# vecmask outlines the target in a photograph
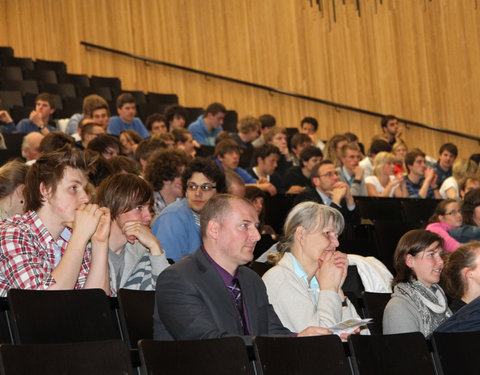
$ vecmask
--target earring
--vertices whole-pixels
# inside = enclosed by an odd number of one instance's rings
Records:
[[[24,200],[20,200],[20,203],[23,204],[24,204]]]

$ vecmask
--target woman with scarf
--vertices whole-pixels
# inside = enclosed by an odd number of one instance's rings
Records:
[[[442,259],[443,247],[443,240],[438,234],[424,230],[412,230],[403,235],[398,244],[394,256],[394,268],[398,272],[393,282],[394,292],[391,299],[385,308],[383,320],[383,334],[391,334],[413,332],[419,331],[426,337],[430,336],[433,331],[447,318],[452,315],[447,303],[447,299],[443,290],[438,284],[444,264]]]

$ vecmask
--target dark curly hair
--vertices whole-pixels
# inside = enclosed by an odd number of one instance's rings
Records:
[[[214,161],[208,159],[202,158],[195,158],[192,162],[188,164],[182,176],[182,181],[183,191],[185,194],[187,187],[187,182],[192,176],[195,172],[204,174],[207,178],[214,182],[216,186],[216,190],[217,194],[224,193],[226,192],[226,186],[225,175],[223,171],[218,164]]]
[[[152,184],[155,191],[160,191],[163,187],[165,181],[171,181],[175,178],[181,176],[181,169],[188,164],[189,157],[183,150],[160,149],[152,154],[148,159],[144,173],[144,178]]]

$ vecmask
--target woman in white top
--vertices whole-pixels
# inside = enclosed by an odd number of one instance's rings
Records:
[[[443,199],[459,199],[459,182],[464,179],[468,177],[472,177],[476,173],[477,169],[477,165],[474,161],[467,159],[459,159],[453,164],[452,171],[452,176],[445,179],[442,184],[439,191]]]
[[[330,327],[347,319],[359,317],[354,307],[345,296],[341,288],[347,275],[348,263],[347,255],[335,250],[338,245],[338,234],[343,230],[344,220],[339,211],[330,207],[313,202],[303,202],[292,209],[287,218],[284,226],[285,240],[278,245],[279,252],[276,266],[269,270],[263,277],[267,290],[269,300],[283,324],[294,332],[299,332],[310,325],[326,327]]]
[[[392,153],[386,152],[380,152],[375,156],[373,170],[373,174],[365,178],[368,195],[376,197],[408,197],[408,193],[403,174],[394,175],[396,157]]]

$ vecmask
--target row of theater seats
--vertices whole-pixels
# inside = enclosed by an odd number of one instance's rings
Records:
[[[115,98],[122,93],[129,93],[134,96],[137,104],[137,114],[144,123],[148,116],[154,113],[162,113],[168,105],[180,103],[177,95],[154,92],[147,92],[132,90],[123,90],[121,80],[116,77],[89,76],[85,74],[68,74],[65,62],[36,59],[15,57],[12,47],[0,47],[0,97],[3,101],[2,108],[9,111],[15,123],[28,116],[35,105],[35,97],[40,92],[48,92],[54,96],[56,103],[56,110],[52,118],[58,119],[69,118],[74,114],[82,112],[83,97],[93,94],[97,94],[101,96],[108,102],[112,115],[116,114]],[[229,131],[236,131],[236,125],[238,118],[236,111],[228,111],[224,123],[224,128]],[[203,112],[203,108],[197,107],[186,107],[187,113],[186,124],[192,123]]]
[[[0,300],[0,326],[1,330],[0,363],[4,374],[81,374],[132,374],[135,368],[145,374],[308,374],[430,374],[452,374],[475,373],[477,345],[480,333],[434,334],[432,340],[426,341],[420,333],[393,335],[352,336],[343,345],[337,336],[327,336],[302,338],[254,337],[252,345],[247,339],[247,344],[240,338],[230,338],[190,341],[156,342],[152,340],[152,317],[155,292],[120,290],[118,299],[108,297],[100,290],[62,291],[42,291],[10,290],[7,299]]]

